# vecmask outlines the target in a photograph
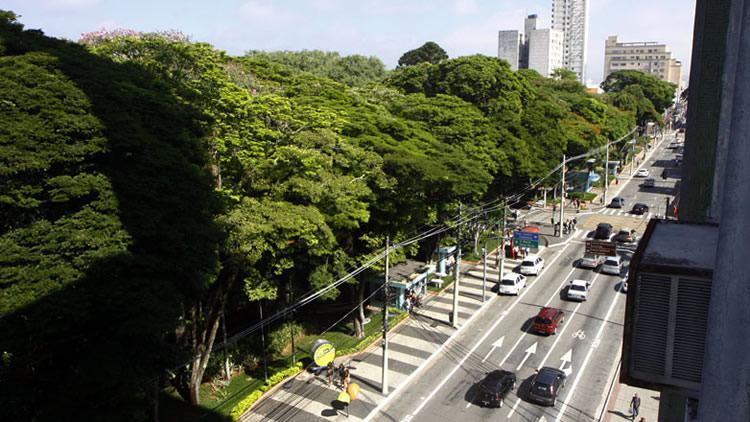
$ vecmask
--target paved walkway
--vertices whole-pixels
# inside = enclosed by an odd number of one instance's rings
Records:
[[[606,414],[604,415],[603,422],[615,422],[631,420],[630,403],[634,394],[638,394],[641,400],[641,404],[638,417],[634,421],[639,422],[643,417],[645,422],[654,422],[658,421],[660,392],[656,391],[638,388],[623,384],[618,384],[615,388],[609,400],[609,405]]]
[[[349,418],[344,410],[335,408],[340,390],[335,386],[328,387],[324,372],[319,376],[304,372],[268,394],[239,420],[246,421],[306,421],[325,420],[330,421],[345,420],[354,421],[363,419],[385,398],[381,393],[381,378],[382,348],[378,342],[360,354],[337,359],[336,364],[343,362],[349,366],[353,383],[359,384],[361,388],[359,396],[349,407]],[[389,333],[389,391],[392,392],[400,385],[449,339],[457,330],[450,326],[449,319],[453,301],[453,286],[449,286],[440,293],[429,296],[415,314],[403,322]],[[482,308],[482,264],[464,263],[462,267],[462,276],[459,289],[459,326],[463,326],[469,318],[476,314]],[[498,279],[496,255],[489,255],[488,260],[486,295],[488,301],[495,293],[495,283]],[[516,260],[505,259],[504,272],[513,270],[520,262]]]

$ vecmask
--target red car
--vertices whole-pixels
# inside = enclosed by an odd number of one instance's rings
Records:
[[[558,325],[564,323],[564,312],[560,309],[548,307],[543,307],[533,321],[533,329],[538,333],[547,335],[556,334]]]

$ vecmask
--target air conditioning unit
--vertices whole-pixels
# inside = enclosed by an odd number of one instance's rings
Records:
[[[700,390],[702,369],[714,264],[718,238],[718,226],[711,224],[697,224],[655,219],[650,221],[630,264],[623,343],[623,362],[619,379],[626,384],[657,390],[667,387],[675,388],[692,395]]]

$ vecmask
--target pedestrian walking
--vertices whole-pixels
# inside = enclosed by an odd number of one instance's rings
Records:
[[[334,361],[330,361],[327,366],[327,370],[328,386],[330,386],[333,384],[335,372],[335,368],[333,362]]]
[[[630,404],[631,420],[635,420],[639,413],[639,410],[641,402],[640,396],[639,398],[636,392],[634,395],[631,400]]]
[[[404,305],[407,312],[410,313],[412,312],[412,308],[411,299],[409,295],[407,295],[405,299],[405,301]]]
[[[347,389],[350,383],[350,371],[348,367],[344,369],[344,372],[342,378],[343,391],[347,391]]]
[[[573,229],[574,231],[577,227],[577,218],[574,217],[572,221],[573,223]]]

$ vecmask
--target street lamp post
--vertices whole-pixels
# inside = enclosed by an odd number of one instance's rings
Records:
[[[633,174],[634,160],[635,152],[634,154],[634,149],[636,141],[636,139],[632,139],[632,140],[627,143],[630,143],[631,145],[631,159],[630,172],[630,176],[634,175]]]

